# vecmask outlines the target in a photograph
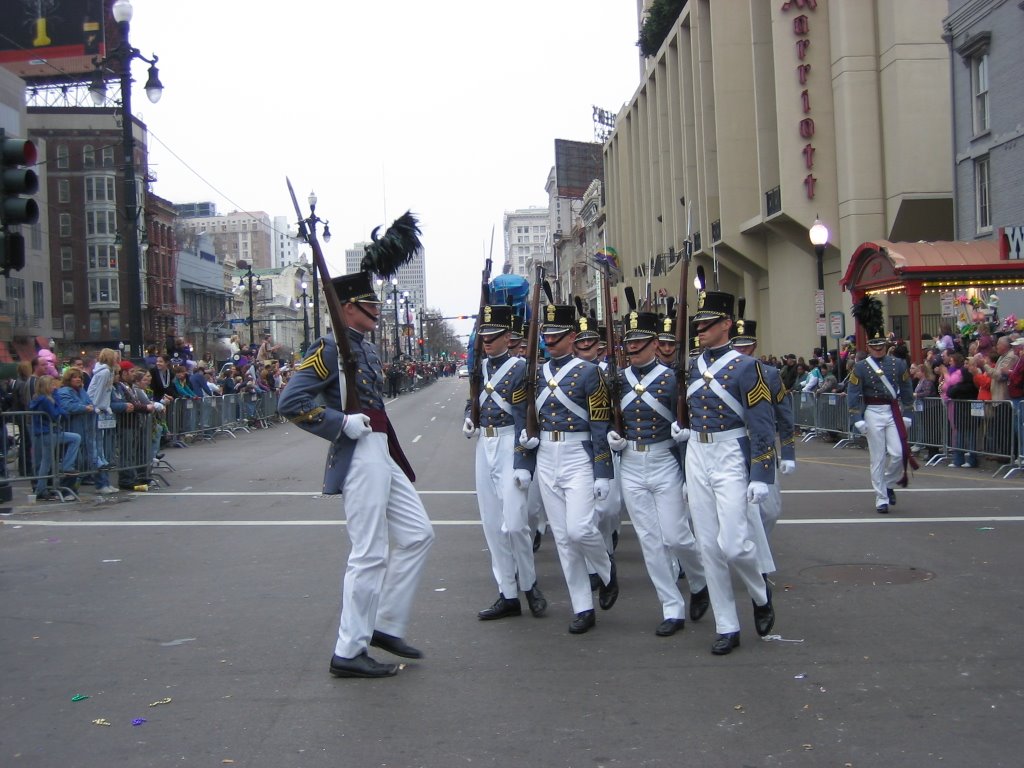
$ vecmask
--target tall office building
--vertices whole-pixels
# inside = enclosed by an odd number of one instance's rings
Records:
[[[260,211],[242,212],[234,211],[226,215],[200,216],[181,219],[181,225],[185,232],[193,235],[205,232],[211,236],[218,260],[234,263],[243,260],[251,264],[254,269],[271,269],[274,250],[273,225],[268,213]],[[188,209],[191,203],[179,208],[179,212]]]
[[[274,268],[284,267],[302,261],[300,248],[306,244],[298,238],[298,230],[292,227],[288,216],[274,216],[273,221],[273,252],[272,259]]]
[[[550,239],[552,211],[547,207],[530,207],[504,212],[503,222],[505,263],[510,266],[510,272],[530,279],[533,273],[533,263],[550,261],[551,244]]]
[[[398,282],[398,289],[400,293],[408,291],[411,303],[418,311],[421,307],[426,310],[426,302],[425,253],[421,250],[409,263],[400,267],[396,275]],[[350,274],[359,270],[368,242],[360,242],[345,250],[346,260],[346,274]],[[391,284],[381,287],[380,291],[382,300],[390,299],[393,289]]]

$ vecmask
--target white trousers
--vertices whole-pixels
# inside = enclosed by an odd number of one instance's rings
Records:
[[[701,443],[694,439],[687,443],[686,458],[686,476],[691,516],[704,567],[717,629],[720,634],[740,631],[730,571],[730,567],[738,573],[751,599],[759,606],[767,601],[766,586],[759,567],[757,548],[751,536],[746,495],[749,473],[747,463],[737,439],[713,443]]]
[[[375,432],[360,439],[356,444],[343,487],[344,506],[351,548],[342,587],[342,608],[335,654],[350,659],[367,649],[372,633],[375,629],[397,637],[404,637],[411,606],[434,535],[430,521],[415,488],[389,454],[386,434]]]
[[[530,486],[527,493],[527,511],[528,519],[531,531],[545,533],[547,525],[547,519],[542,500],[539,483],[537,481],[535,472],[533,481]]]
[[[675,456],[668,450],[637,452],[628,446],[622,451],[620,464],[623,495],[639,541],[647,570],[662,606],[664,619],[686,619],[685,601],[678,587],[676,560],[685,570],[691,592],[701,591],[705,585],[704,571],[696,541],[690,527],[689,512],[683,494],[683,475]]]
[[[493,437],[479,437],[477,441],[475,470],[477,497],[483,530],[490,554],[493,575],[502,595],[508,599],[517,598],[520,586],[523,590],[531,589],[536,579],[532,547],[532,538],[527,516],[527,491],[518,489],[514,481],[514,453],[517,435],[509,433]]]
[[[894,488],[903,475],[902,458],[902,447],[897,427],[893,417],[891,407],[887,405],[868,405],[865,410],[866,436],[869,450],[871,479],[872,487],[876,495],[876,507],[888,504],[887,488]]]
[[[602,537],[596,525],[593,463],[581,443],[541,441],[537,455],[537,479],[550,526],[558,549],[559,558],[570,596],[574,614],[593,609],[593,598],[589,583],[587,560],[606,584],[610,576],[610,559]]]
[[[614,476],[609,482],[609,493],[606,499],[595,499],[595,509],[597,524],[608,552],[613,552],[613,534],[619,530],[623,505],[623,497],[619,467],[619,454],[612,453]]]
[[[770,536],[777,522],[781,516],[782,508],[782,502],[780,485],[778,472],[777,471],[775,482],[768,485],[769,495],[767,499],[759,505],[759,514],[766,537]],[[771,571],[764,570],[761,572],[766,573]]]

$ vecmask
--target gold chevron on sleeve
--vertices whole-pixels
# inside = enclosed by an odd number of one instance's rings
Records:
[[[852,370],[849,376],[849,384],[856,385],[860,383],[860,379],[856,374],[855,370]]]
[[[603,453],[594,455],[594,463],[597,464],[606,461],[610,460],[611,458],[610,452]]]
[[[521,387],[513,392],[511,398],[511,403],[515,405],[525,401],[526,397],[526,391],[525,387]]]
[[[323,342],[321,341],[320,345],[296,366],[296,370],[312,369],[316,376],[322,380],[327,380],[329,373],[322,357],[323,347]]]
[[[774,455],[774,448],[770,448],[769,450],[762,454],[757,456],[752,459],[752,463],[759,462],[767,462],[772,460]]]
[[[600,422],[609,421],[611,417],[611,411],[608,393],[603,381],[599,381],[598,389],[588,399],[588,410],[591,421]]]
[[[753,407],[763,400],[772,404],[773,398],[770,390],[763,378],[760,366],[756,366],[757,376],[757,382],[753,388],[748,392],[746,398],[748,407]]]

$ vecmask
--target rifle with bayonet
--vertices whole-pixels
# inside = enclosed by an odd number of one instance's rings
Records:
[[[677,391],[676,417],[679,424],[684,429],[689,427],[689,415],[687,397],[689,370],[688,308],[687,297],[689,268],[692,256],[692,244],[689,238],[689,214],[687,220],[687,238],[683,246],[683,262],[680,268],[679,292],[676,307],[676,369]]]
[[[286,177],[287,186],[298,218],[299,237],[310,245],[314,258],[314,264],[320,275],[320,284],[325,297],[339,355],[340,394],[343,412],[356,412],[359,408],[359,399],[356,386],[357,374],[357,363],[349,343],[347,328],[341,310],[341,304],[333,285],[322,250],[313,227],[307,228],[306,221],[302,214],[290,180]]]
[[[544,275],[543,267],[537,265],[535,279],[531,296],[529,324],[526,338],[527,348],[526,393],[527,408],[526,413],[526,428],[527,436],[531,438],[539,437],[540,428],[536,408],[536,386],[539,352],[540,298]]]
[[[482,336],[479,331],[483,315],[483,306],[490,304],[490,292],[489,285],[492,266],[492,259],[494,236],[494,229],[492,226],[491,243],[491,249],[486,260],[482,275],[480,303],[474,330],[474,340],[470,374],[470,417],[474,426],[479,428],[480,412],[480,393],[483,386],[483,347]]]

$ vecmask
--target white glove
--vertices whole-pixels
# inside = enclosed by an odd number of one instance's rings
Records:
[[[620,452],[626,447],[627,441],[623,438],[614,430],[609,430],[607,434],[607,441],[611,451]]]
[[[526,430],[524,428],[521,432],[519,439],[519,444],[524,448],[528,450],[533,450],[539,445],[540,441],[538,437],[528,437]]]
[[[865,430],[866,424],[865,420],[859,420],[853,424],[855,430],[862,434],[866,434]]]
[[[781,474],[786,475],[793,474],[796,470],[796,462],[793,460],[787,460],[783,459],[780,463],[780,470]]]
[[[532,476],[529,470],[523,469],[515,469],[513,473],[513,479],[516,486],[519,490],[526,491],[529,487],[532,480]]]
[[[594,482],[594,495],[597,500],[604,500],[609,496],[610,490],[610,484],[608,479],[602,478],[597,478]]]
[[[912,419],[908,417],[903,417],[903,419],[902,419],[906,429],[910,429],[912,425]]]
[[[684,443],[690,438],[691,432],[690,430],[682,427],[677,422],[673,421],[670,428],[672,438],[678,443]]]
[[[358,413],[356,414],[346,414],[343,424],[343,431],[346,436],[353,440],[358,440],[371,432],[370,419],[367,415]]]
[[[747,496],[748,503],[759,504],[767,499],[769,493],[767,484],[759,481],[752,481],[748,483]]]
[[[462,429],[463,433],[467,439],[472,438],[476,431],[476,428],[473,423],[472,419],[467,417],[464,422]]]
[[[687,504],[689,503],[688,496],[688,489],[685,480],[682,486],[682,494],[684,502]]]

